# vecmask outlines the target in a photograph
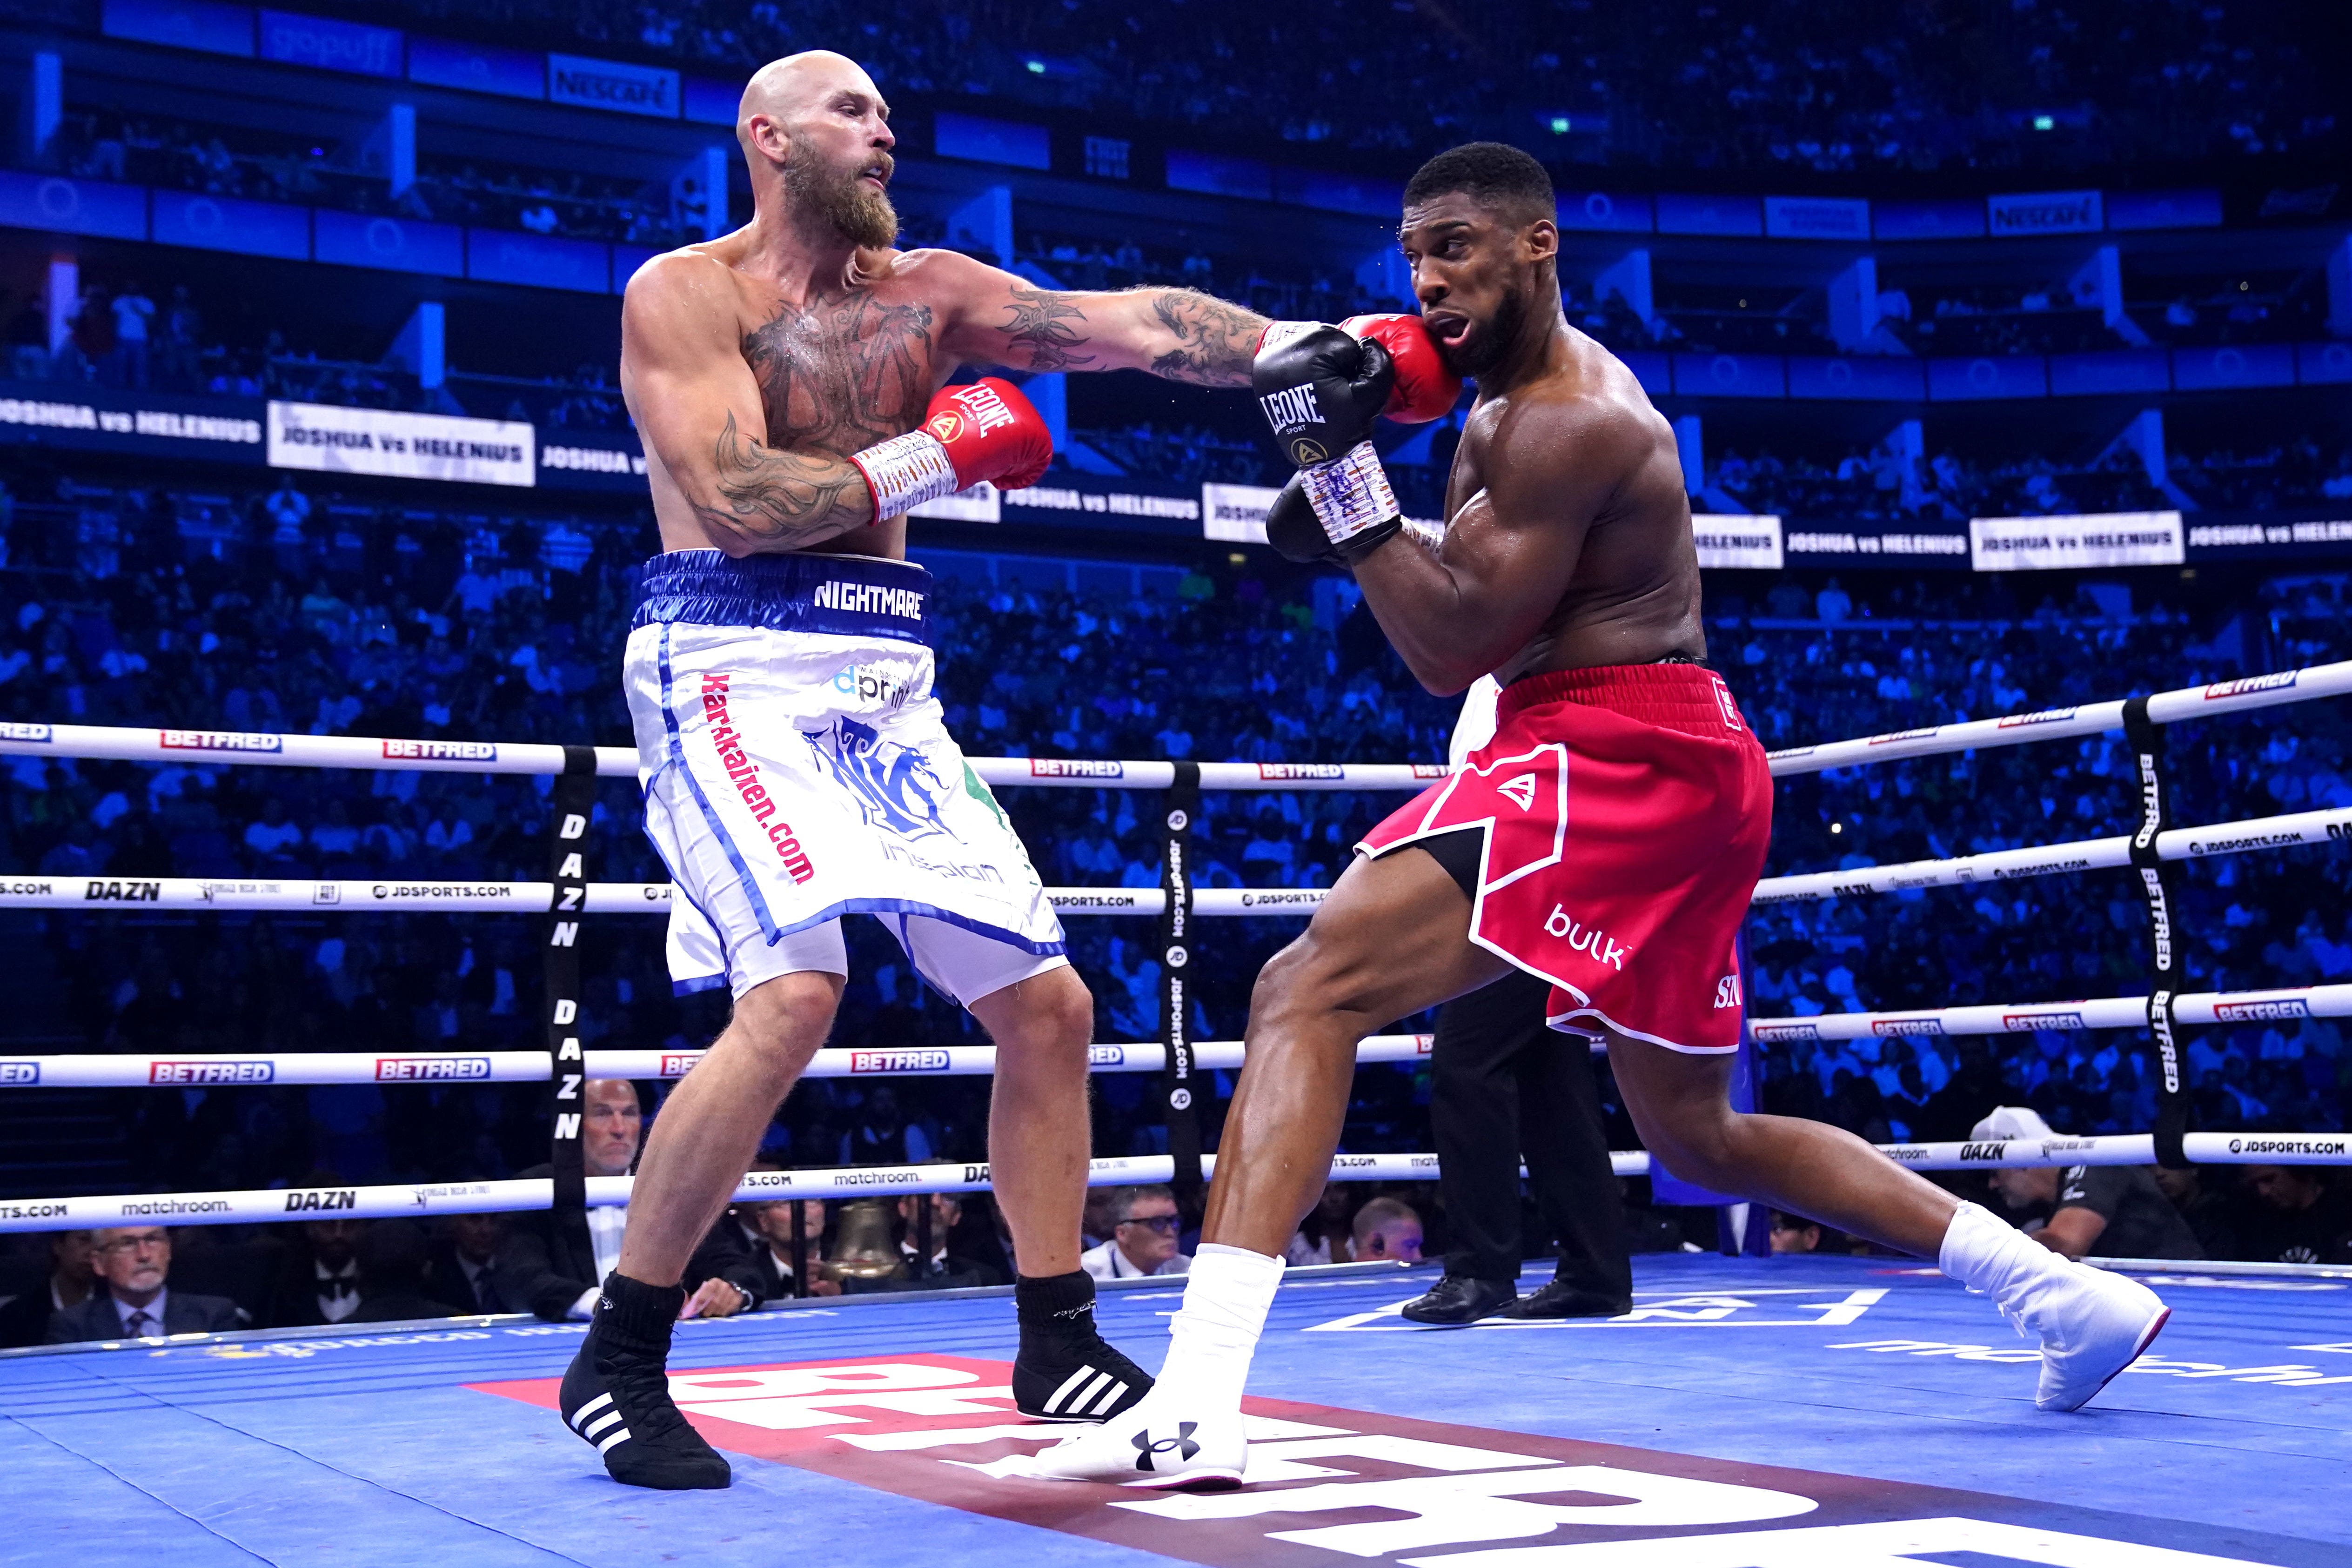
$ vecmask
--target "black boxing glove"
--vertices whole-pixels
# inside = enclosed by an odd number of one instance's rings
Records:
[[[1317,323],[1276,322],[1263,334],[1253,367],[1253,384],[1286,457],[1299,468],[1333,461],[1370,438],[1393,388],[1396,371],[1386,347],[1376,339],[1358,340],[1339,328]]]
[[[1254,364],[1253,384],[1285,455],[1299,468],[1300,486],[1327,539],[1343,563],[1351,563],[1398,532],[1402,514],[1370,437],[1394,386],[1395,368],[1387,350],[1376,338],[1359,341],[1338,328],[1308,323],[1276,323],[1265,331]]]
[[[1357,532],[1343,544],[1334,544],[1318,516],[1307,492],[1305,469],[1286,481],[1269,510],[1265,522],[1267,542],[1286,559],[1300,563],[1325,564],[1346,570],[1405,526],[1395,518]]]

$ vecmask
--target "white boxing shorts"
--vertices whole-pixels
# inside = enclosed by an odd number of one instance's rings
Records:
[[[731,559],[715,549],[662,553],[645,566],[626,650],[624,675],[639,756],[646,827],[675,882],[667,952],[675,987],[680,994],[728,984],[736,997],[776,975],[803,971],[847,973],[840,916],[863,912],[883,920],[927,982],[963,1005],[1066,962],[1062,930],[1022,843],[944,727],[926,629],[931,575],[916,563],[863,556],[796,553]]]

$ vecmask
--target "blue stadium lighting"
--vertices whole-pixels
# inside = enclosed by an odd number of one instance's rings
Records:
[[[2053,116],[2044,114],[2033,116],[2032,126],[2036,131],[2046,132],[2054,129],[2055,121]]]
[[[1556,134],[1568,134],[1572,128],[1570,118],[1567,116],[1552,116],[1548,122],[1551,132]]]
[[[1047,68],[1044,61],[1036,59],[1031,59],[1026,62],[1026,69],[1033,74],[1044,74]]]

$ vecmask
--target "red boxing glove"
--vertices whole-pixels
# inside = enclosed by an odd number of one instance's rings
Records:
[[[1359,339],[1375,339],[1388,351],[1396,369],[1392,392],[1381,413],[1385,417],[1402,424],[1425,423],[1449,415],[1463,390],[1463,379],[1450,372],[1441,360],[1433,336],[1418,315],[1391,313],[1353,317],[1340,323],[1341,329]]]
[[[972,384],[944,388],[931,400],[921,427],[858,452],[849,459],[867,480],[877,522],[986,480],[1011,490],[1034,485],[1044,476],[1053,458],[1052,439],[1041,416],[1015,386],[992,376]]]

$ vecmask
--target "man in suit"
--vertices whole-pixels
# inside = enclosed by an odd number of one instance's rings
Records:
[[[406,1219],[385,1219],[375,1222],[358,1244],[357,1256],[361,1279],[361,1303],[349,1321],[356,1322],[391,1322],[465,1315],[465,1308],[434,1297],[426,1281],[428,1249],[424,1228]]]
[[[46,1343],[49,1321],[56,1312],[82,1305],[98,1289],[93,1266],[94,1232],[85,1229],[53,1232],[51,1241],[52,1268],[47,1278],[0,1305],[0,1348],[15,1348]]]
[[[449,1215],[442,1223],[440,1237],[431,1244],[425,1277],[429,1294],[472,1312],[497,1313],[522,1310],[507,1304],[496,1283],[497,1255],[504,1235],[506,1216],[500,1213]]]
[[[104,1288],[77,1306],[56,1312],[46,1336],[50,1343],[228,1331],[244,1326],[234,1302],[225,1298],[171,1292],[166,1286],[171,1259],[170,1233],[162,1226],[106,1227],[96,1232],[93,1251],[96,1271]]]
[[[1439,1009],[1432,1055],[1432,1124],[1450,1246],[1442,1279],[1402,1310],[1407,1321],[1459,1327],[1490,1316],[1533,1319],[1612,1315],[1631,1309],[1631,1274],[1620,1185],[1612,1167],[1590,1050],[1580,1037],[1564,1037],[1546,1026],[1549,982],[1516,971]],[[1538,1213],[1559,1244],[1554,1279],[1524,1299],[1516,1289],[1524,1255],[1519,1163],[1523,1156]],[[1497,689],[1490,676],[1468,691],[1449,752],[1455,769],[1492,737]],[[1475,830],[1431,840],[1423,846],[1442,860],[1468,854],[1474,873],[1484,836]]]
[[[757,1291],[763,1301],[807,1296],[835,1296],[842,1293],[839,1282],[823,1278],[816,1268],[822,1258],[827,1205],[824,1200],[802,1200],[805,1264],[808,1277],[804,1286],[795,1276],[792,1260],[792,1202],[750,1203],[736,1205],[718,1223],[718,1229],[733,1228],[742,1239],[750,1264],[758,1275]]]
[[[515,1214],[495,1264],[497,1289],[506,1304],[551,1321],[586,1321],[593,1310],[603,1279],[616,1264],[626,1219],[625,1205],[559,1215],[548,1210]],[[688,1292],[681,1318],[729,1316],[757,1305],[764,1285],[738,1229],[723,1221],[707,1235],[689,1260],[683,1282]],[[583,1162],[588,1175],[615,1176],[629,1174],[637,1157],[643,1129],[642,1112],[633,1083],[599,1079],[583,1086]],[[550,1176],[552,1165],[539,1165],[520,1173],[526,1178]]]

